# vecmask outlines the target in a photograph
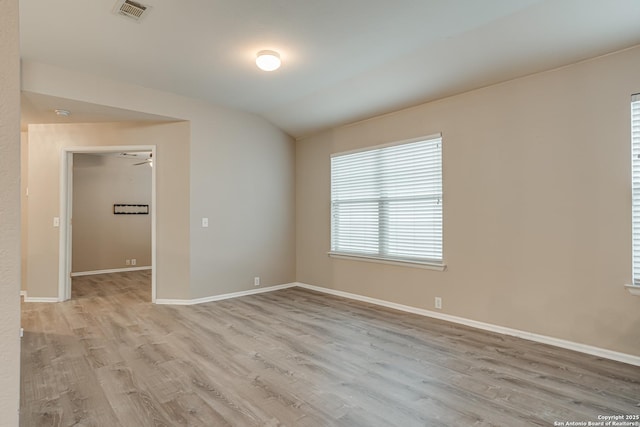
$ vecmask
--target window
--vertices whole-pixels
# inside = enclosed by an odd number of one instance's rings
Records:
[[[443,268],[442,243],[442,142],[440,134],[404,143],[389,145],[363,151],[335,154],[331,160],[331,255],[338,255],[424,264]]]
[[[633,285],[640,285],[640,94],[632,95],[631,106],[631,128],[632,150],[632,230],[633,252]]]

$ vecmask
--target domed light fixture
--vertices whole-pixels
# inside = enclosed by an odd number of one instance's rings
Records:
[[[273,71],[279,68],[281,64],[281,61],[279,53],[274,51],[268,50],[262,50],[257,53],[256,64],[261,70],[266,71]]]

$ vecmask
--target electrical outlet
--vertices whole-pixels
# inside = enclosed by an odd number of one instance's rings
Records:
[[[125,265],[131,265],[131,261],[130,259],[126,259],[125,261]]]
[[[203,228],[207,228],[209,225],[209,219],[207,218],[202,218],[202,226]]]
[[[254,286],[260,286],[260,277],[254,277]]]
[[[435,297],[435,308],[438,309],[442,309],[442,298],[440,297]]]
[[[131,259],[131,265],[135,266],[137,264],[137,260],[135,259]]]

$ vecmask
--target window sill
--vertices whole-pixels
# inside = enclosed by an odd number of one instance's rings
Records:
[[[636,285],[625,285],[625,286],[629,292],[630,293],[635,296],[640,296],[640,286]]]
[[[401,266],[419,268],[440,271],[446,270],[446,265],[438,263],[417,261],[399,260],[375,257],[374,256],[358,255],[348,254],[336,252],[328,252],[328,257],[339,259],[360,261],[378,263]]]

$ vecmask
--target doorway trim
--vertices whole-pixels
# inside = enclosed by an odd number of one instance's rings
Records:
[[[73,154],[79,153],[84,154],[111,153],[143,151],[150,151],[154,160],[152,172],[151,207],[151,283],[152,293],[151,302],[156,303],[156,270],[157,266],[156,233],[157,224],[156,219],[156,190],[157,158],[155,145],[136,145],[132,146],[97,146],[63,147],[61,151],[60,183],[59,187],[60,193],[60,219],[59,242],[59,262],[58,301],[65,301],[71,298],[72,239],[71,222],[71,217],[73,201]]]

